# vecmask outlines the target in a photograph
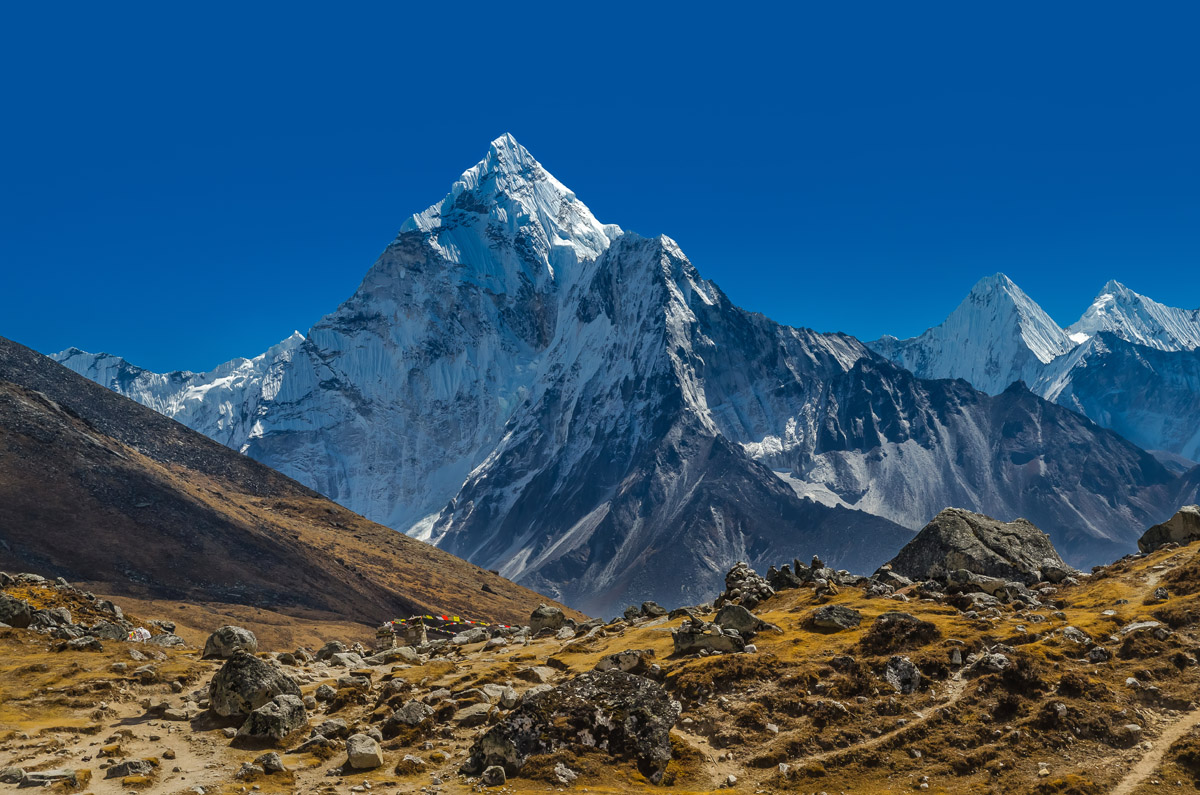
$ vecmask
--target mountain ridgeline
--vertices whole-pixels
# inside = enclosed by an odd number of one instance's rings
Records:
[[[1114,281],[1108,282],[1076,323],[1063,330],[1008,277],[998,274],[981,280],[953,313],[941,324],[907,341],[888,336],[868,344],[872,349],[923,378],[963,378],[985,392],[996,394],[1021,380],[1036,394],[1088,417],[1169,461],[1181,457],[1185,468],[1200,459],[1200,310],[1185,310],[1162,305]]]
[[[703,279],[674,241],[664,236],[650,240],[601,222],[510,136],[501,136],[440,202],[409,219],[348,300],[304,335],[295,334],[258,358],[233,361],[209,373],[150,373],[114,356],[67,350],[54,357],[67,367],[249,455],[357,512],[592,613],[612,613],[631,602],[693,603],[712,596],[735,559],[756,566],[816,553],[835,566],[868,571],[887,559],[944,507],[954,505],[1007,520],[1024,517],[1045,529],[1072,564],[1100,563],[1132,549],[1141,532],[1196,498],[1197,472],[1187,472],[1185,444],[1171,467],[1083,414],[1101,385],[1081,391],[1082,376],[1048,400],[1013,380],[1039,384],[1048,366],[1078,352],[1075,334],[1123,355],[1108,313],[1097,313],[1092,331],[1064,331],[1000,276],[972,301],[982,310],[924,342],[887,340],[867,346],[850,336],[786,327],[734,306],[715,284]],[[1160,340],[1151,355],[1175,355],[1153,321],[1178,337],[1188,317],[1149,312],[1139,338]],[[1174,382],[1180,405],[1198,394],[1186,376]]]

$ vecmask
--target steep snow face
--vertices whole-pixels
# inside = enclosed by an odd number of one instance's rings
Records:
[[[997,395],[1017,380],[1031,383],[1039,376],[1043,365],[1075,347],[1075,342],[1031,299],[1004,274],[996,274],[977,283],[968,296],[942,324],[906,341],[887,336],[868,344],[872,349],[923,378],[964,378],[979,390]]]
[[[526,400],[539,372],[541,355],[556,334],[561,305],[579,271],[622,233],[618,227],[602,223],[508,134],[493,141],[484,159],[464,173],[441,202],[410,218],[364,278],[354,295],[302,337],[289,341],[285,368],[264,379],[261,391],[246,377],[229,377],[229,364],[211,373],[158,375],[101,357],[65,351],[59,358],[74,369],[252,456],[374,520],[427,538],[431,519],[457,492],[469,474],[492,450],[515,407]],[[197,393],[207,387],[207,402],[197,407]],[[257,391],[270,392],[269,412]],[[252,361],[275,361],[271,354]]]
[[[1163,351],[1195,350],[1200,347],[1200,309],[1188,310],[1167,306],[1137,293],[1115,281],[1109,281],[1080,319],[1068,329],[1077,341],[1100,332],[1110,332],[1123,340]]]
[[[763,382],[730,392],[748,375],[722,372],[726,362],[744,362],[760,352],[743,346],[764,342],[772,349],[793,336],[735,309],[714,285],[701,279],[675,242],[665,237],[649,240],[628,233],[601,256],[580,288],[570,322],[565,318],[546,356],[539,385],[507,425],[500,443],[437,520],[434,533],[441,547],[591,612],[608,614],[637,599],[652,598],[669,603],[695,602],[717,590],[729,560],[744,559],[759,565],[792,558],[800,550],[858,569],[878,564],[885,550],[901,546],[910,534],[889,521],[800,499],[782,481],[722,435],[712,409],[753,422],[776,409]],[[733,349],[712,336],[714,321],[732,323],[740,345]],[[833,346],[837,354],[853,359],[852,347],[839,338]],[[845,533],[852,526],[866,543],[852,544]]]
[[[431,518],[460,490],[469,473],[492,452],[510,415],[528,398],[542,368],[543,353],[557,334],[563,299],[582,269],[621,235],[618,227],[603,224],[508,134],[493,141],[485,159],[464,173],[443,201],[410,218],[349,300],[315,326],[282,387],[278,406],[249,444],[247,452],[374,520],[428,538]]]
[[[178,421],[230,447],[244,452],[255,427],[265,415],[278,394],[288,367],[306,338],[296,331],[292,336],[252,359],[239,358],[226,363],[207,373],[181,371],[159,374],[135,366],[120,357],[107,354],[91,354],[72,348],[52,356],[55,360],[82,375]]]

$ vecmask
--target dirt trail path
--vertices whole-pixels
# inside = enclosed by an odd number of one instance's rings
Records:
[[[1152,748],[1144,754],[1117,785],[1111,790],[1110,795],[1129,795],[1144,780],[1156,770],[1171,746],[1192,728],[1200,724],[1200,708],[1187,713],[1174,723],[1169,725],[1153,742]]]
[[[805,757],[801,761],[806,763],[823,761],[843,754],[868,750],[878,746],[921,725],[936,715],[951,707],[959,701],[966,689],[967,681],[963,678],[961,669],[949,679],[946,700],[930,708],[918,718],[877,737],[848,747],[836,749]]]
[[[1152,746],[1134,765],[1114,788],[1109,795],[1128,795],[1158,768],[1170,747],[1181,737],[1194,727],[1200,724],[1200,708],[1183,715],[1174,722],[1168,725],[1153,742]],[[1161,561],[1157,571],[1148,572],[1145,588],[1146,596],[1157,586],[1162,577],[1181,563],[1184,555],[1178,554]]]

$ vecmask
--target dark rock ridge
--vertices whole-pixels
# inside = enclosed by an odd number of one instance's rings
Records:
[[[1044,572],[1054,571],[1053,577],[1068,569],[1051,542],[1049,536],[1024,519],[1006,522],[958,508],[947,508],[941,512],[889,562],[891,570],[911,579],[944,579],[960,569],[977,575],[1018,581],[1027,585],[1046,578]]]

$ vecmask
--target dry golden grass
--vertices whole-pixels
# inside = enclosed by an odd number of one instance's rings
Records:
[[[783,630],[757,635],[758,654],[674,659],[670,631],[679,621],[655,620],[605,632],[584,643],[541,640],[485,652],[475,645],[454,659],[378,673],[376,680],[401,679],[411,684],[402,699],[442,686],[457,691],[492,681],[530,687],[525,668],[551,664],[556,682],[593,667],[602,656],[626,649],[652,649],[664,671],[664,684],[686,710],[672,737],[675,756],[663,786],[654,789],[630,764],[616,764],[597,751],[535,759],[506,789],[516,793],[546,792],[556,761],[584,774],[573,789],[594,792],[715,792],[730,772],[739,778],[733,791],[912,793],[927,775],[930,793],[1107,793],[1146,752],[1121,738],[1121,725],[1133,722],[1145,727],[1141,741],[1151,741],[1200,695],[1194,625],[1183,626],[1166,640],[1107,641],[1107,636],[1127,622],[1193,603],[1196,594],[1173,594],[1164,602],[1145,603],[1153,588],[1196,558],[1200,545],[1134,560],[1054,595],[1062,607],[1051,606],[995,621],[971,620],[936,602],[866,599],[858,589],[846,588],[832,601],[862,611],[864,622],[854,630],[826,635],[806,628],[806,618],[821,602],[808,589],[782,592],[755,612]],[[110,699],[126,721],[143,693],[164,693],[164,684],[147,687],[111,670],[111,663],[128,659],[126,644],[112,643],[101,653],[56,653],[43,637],[9,629],[0,634],[0,743],[14,758],[45,759],[55,741],[68,748],[102,742],[113,730],[112,716],[95,716],[95,704]],[[325,774],[345,760],[342,752],[288,756],[292,775],[254,781],[265,792],[342,792],[365,779],[378,791],[412,791],[428,783],[429,769],[444,777],[443,792],[465,792],[471,788],[454,774],[478,730],[388,739],[383,769],[335,778]],[[895,610],[935,624],[941,637],[902,651],[926,673],[928,687],[908,696],[893,693],[879,675],[891,652],[876,654],[862,644],[876,616]],[[238,617],[234,609],[144,601],[125,605],[141,619],[169,607],[184,636],[200,640],[206,626]],[[260,616],[264,650],[289,649],[306,636],[332,638],[338,625],[274,614]],[[974,651],[1009,642],[1014,666],[1003,674],[957,677],[946,663],[951,645]],[[255,754],[230,748],[214,726],[198,732],[223,774],[211,791],[236,793],[249,784],[232,778],[232,770]],[[1194,734],[1175,744],[1153,776],[1194,788],[1200,766]],[[1080,661],[1082,652],[1055,634],[1069,623],[1101,638],[1115,656],[1105,664]],[[164,675],[202,685],[215,668],[192,653],[169,650]],[[374,697],[341,700],[333,715],[363,729],[378,715]],[[396,773],[396,763],[407,753],[426,760],[426,771]],[[1125,684],[1130,676],[1159,689],[1155,697]],[[35,603],[49,605],[57,596],[25,588]],[[306,694],[338,675],[330,671],[303,686]],[[176,775],[164,770],[156,788]],[[421,748],[426,737],[436,744],[433,752]],[[1134,792],[1158,791],[1147,782]]]

